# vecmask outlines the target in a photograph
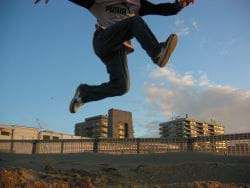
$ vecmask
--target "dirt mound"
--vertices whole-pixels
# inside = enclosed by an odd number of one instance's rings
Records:
[[[151,188],[250,188],[250,185],[244,184],[225,184],[218,182],[211,182],[213,181],[203,182],[180,183],[168,184],[162,184],[162,185],[143,183],[139,184],[135,182],[130,178],[126,178],[120,174],[118,170],[113,168],[105,168],[98,172],[92,173],[82,170],[72,169],[68,171],[55,170],[47,166],[44,172],[38,172],[28,169],[20,169],[16,168],[8,169],[0,169],[0,187],[5,188],[12,188],[16,187],[29,188],[70,188],[74,187],[83,188],[108,187],[119,187],[142,188],[146,187]]]
[[[74,187],[85,188],[94,188],[90,180],[90,178],[86,177],[81,177],[81,176],[73,178],[67,176],[55,174],[50,174],[32,171],[33,170],[23,169],[1,169],[0,172],[0,187],[7,188],[21,187],[22,188],[70,188]]]
[[[201,153],[184,153],[149,154],[145,155],[118,155],[96,154],[91,153],[54,155],[34,155],[10,154],[0,153],[0,188],[29,187],[36,188],[73,188],[77,187],[82,188],[87,188],[92,187],[101,188],[105,187],[112,188],[126,187],[133,188],[163,188],[168,187],[172,188],[187,187],[207,188],[234,187],[250,187],[250,157],[228,156],[220,156]]]

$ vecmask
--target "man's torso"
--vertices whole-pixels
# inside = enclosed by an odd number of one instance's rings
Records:
[[[90,7],[89,11],[96,17],[98,25],[102,27],[102,28],[106,28],[120,21],[133,16],[138,15],[138,12],[140,8],[140,0],[95,0],[94,4]]]

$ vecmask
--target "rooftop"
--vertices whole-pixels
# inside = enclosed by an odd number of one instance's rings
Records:
[[[16,128],[23,128],[36,129],[38,130],[38,128],[31,127],[29,126],[16,125],[12,125],[8,124],[10,125],[4,124],[0,124],[0,128],[7,128],[11,129]]]
[[[166,122],[160,123],[160,126],[164,126],[164,125],[173,123],[177,122],[181,122],[186,121],[195,122],[205,124],[215,125],[219,126],[217,125],[224,127],[223,125],[219,123],[214,120],[209,121],[199,120],[197,119],[191,118],[187,117],[189,118],[179,118]]]

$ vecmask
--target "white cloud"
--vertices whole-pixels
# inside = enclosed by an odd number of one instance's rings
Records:
[[[242,36],[239,37],[234,37],[230,38],[228,42],[227,42],[229,46],[231,46],[235,47],[236,44],[238,46],[241,42],[242,44],[243,38]]]
[[[181,19],[177,17],[177,18],[174,23],[175,27],[174,31],[178,36],[182,36],[183,37],[189,35],[193,27],[193,30],[198,32],[200,29],[200,28],[197,22],[193,20],[190,24],[190,22],[188,23],[182,19]]]
[[[215,41],[214,43],[216,48],[215,48],[219,53],[220,55],[225,56],[232,54],[235,50],[240,50],[238,49],[242,48],[243,41],[244,41],[242,37],[237,37],[231,36],[226,39],[227,40]]]
[[[145,132],[142,136],[143,138],[147,137],[145,138],[155,138],[160,137],[159,134],[159,123],[161,123],[157,121],[154,121],[150,122],[145,125],[143,125],[144,132]]]
[[[195,21],[193,21],[192,24],[193,28],[197,31],[201,30],[200,29],[198,23]]]
[[[174,24],[175,24],[175,28],[176,26],[175,30],[177,31],[175,31],[178,36],[185,36],[189,35],[190,31],[190,30],[189,26],[186,25],[184,20],[177,19]]]
[[[202,74],[199,78],[199,82],[198,80],[199,86],[203,87],[201,86],[205,86],[209,85],[209,80],[206,75],[202,73]]]
[[[204,73],[201,73],[197,76],[187,73],[183,75],[177,73],[170,69],[165,68],[161,69],[154,69],[151,73],[148,80],[145,85],[145,92],[147,104],[149,105],[149,109],[156,109],[164,116],[168,119],[170,119],[173,113],[179,115],[188,114],[194,118],[205,120],[214,119],[225,125],[226,133],[241,132],[249,132],[250,128],[250,91],[246,91],[229,86],[215,84],[210,81]],[[155,83],[152,87],[151,83]]]
[[[189,75],[187,74],[183,76],[179,75],[174,72],[164,68],[165,69],[160,69],[159,71],[158,68],[156,72],[156,70],[151,72],[150,76],[157,79],[162,79],[162,77],[167,77],[171,83],[173,83],[177,85],[185,85],[190,86],[194,85],[195,80],[193,79],[192,75]]]

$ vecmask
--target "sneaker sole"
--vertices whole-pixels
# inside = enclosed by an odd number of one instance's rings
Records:
[[[75,99],[77,95],[77,93],[78,93],[80,88],[78,87],[75,92],[73,99],[72,99],[69,107],[69,111],[72,113],[76,113],[75,108],[74,110]]]
[[[178,39],[177,35],[173,34],[171,36],[170,34],[170,39],[168,40],[170,40],[167,48],[166,49],[165,55],[162,60],[160,66],[161,68],[165,66],[167,64],[170,57],[176,47]]]

